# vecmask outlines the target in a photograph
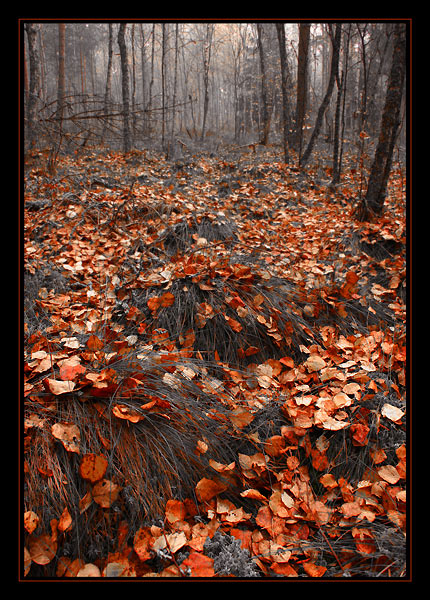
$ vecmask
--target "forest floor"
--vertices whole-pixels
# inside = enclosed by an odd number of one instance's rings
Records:
[[[54,170],[45,170],[45,154],[34,152],[26,161],[24,209],[24,528],[26,536],[23,567],[26,577],[339,577],[368,578],[403,577],[407,575],[406,444],[406,212],[404,171],[396,165],[392,170],[384,214],[373,222],[359,223],[353,217],[362,175],[346,157],[341,185],[331,188],[329,167],[299,169],[282,163],[270,148],[260,153],[195,154],[169,161],[153,151],[123,153],[89,148],[80,157],[58,157]]]

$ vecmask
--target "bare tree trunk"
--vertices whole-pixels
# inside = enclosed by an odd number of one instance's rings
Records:
[[[120,51],[122,78],[122,89],[123,111],[123,152],[129,152],[131,148],[130,125],[129,87],[129,80],[128,65],[127,50],[125,42],[125,34],[127,23],[121,22],[119,27],[118,36],[118,43]]]
[[[406,65],[405,57],[406,45],[406,34],[404,24],[396,24],[391,68],[387,88],[384,108],[381,120],[379,139],[370,173],[366,195],[359,211],[358,218],[366,221],[373,214],[380,215],[383,210],[388,180],[391,168],[392,158],[395,142],[400,122],[400,114]]]
[[[163,151],[165,148],[165,117],[166,95],[165,91],[166,83],[165,85],[166,55],[166,23],[162,22],[162,49],[161,72],[161,79],[162,101],[162,130],[161,139]]]
[[[113,48],[113,38],[112,23],[109,23],[109,30],[108,53],[108,61],[106,79],[104,99],[104,114],[108,115],[110,111],[111,97],[112,66]],[[107,129],[104,124],[102,135],[102,142],[104,141]],[[109,117],[105,116],[106,124],[109,122]]]
[[[260,141],[261,145],[267,145],[269,136],[270,126],[270,114],[268,105],[266,73],[265,64],[264,51],[262,41],[262,27],[261,23],[257,23],[257,42],[259,51],[261,75],[261,90],[262,112],[262,127]]]
[[[309,160],[315,143],[321,130],[324,115],[329,104],[335,82],[339,59],[342,24],[337,22],[334,37],[332,40],[332,56],[329,80],[326,93],[320,106],[317,116],[316,123],[306,150],[300,160],[300,165],[305,166]]]
[[[37,130],[37,106],[40,93],[40,63],[36,40],[38,29],[37,25],[28,22],[25,27],[27,33],[29,52],[29,88],[27,108],[27,138],[30,146],[34,146]]]
[[[287,66],[286,45],[284,24],[276,22],[276,26],[277,30],[280,56],[282,87],[282,111],[283,133],[283,141],[284,161],[287,165],[289,162],[288,138],[290,126],[289,112],[288,107],[288,91]]]
[[[175,48],[174,71],[173,95],[172,104],[172,116],[171,131],[170,135],[173,142],[173,139],[175,127],[176,109],[175,109],[177,90],[177,78],[178,52],[179,54],[178,45],[178,40],[179,32],[178,34],[179,26],[176,22],[175,31]]]
[[[297,87],[297,98],[296,111],[295,126],[294,145],[300,158],[301,153],[303,136],[303,128],[307,105],[308,85],[308,53],[311,23],[300,23],[299,28],[299,37]]]
[[[343,136],[345,124],[345,103],[349,53],[349,42],[350,38],[351,24],[349,24],[347,32],[345,35],[343,65],[341,79],[337,76],[337,83],[338,89],[336,105],[334,141],[333,156],[332,185],[338,184],[340,180],[342,162],[343,148]],[[342,102],[342,109],[341,106],[341,100]]]
[[[212,44],[212,38],[213,34],[214,26],[213,24],[207,24],[206,29],[206,38],[203,50],[203,64],[204,68],[203,72],[204,92],[203,119],[201,135],[201,140],[203,140],[205,135],[206,124],[209,101],[209,73],[211,56]]]
[[[65,23],[58,23],[59,45],[58,79],[57,98],[57,117],[60,121],[60,127],[64,115],[65,101]]]

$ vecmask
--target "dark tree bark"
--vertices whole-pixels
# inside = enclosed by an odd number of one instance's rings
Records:
[[[283,133],[283,143],[284,161],[287,165],[289,162],[288,135],[289,136],[290,123],[288,107],[288,88],[287,65],[286,47],[285,38],[285,31],[283,23],[276,23],[279,47],[281,68],[282,94],[282,111]]]
[[[268,105],[267,88],[266,75],[264,51],[262,41],[262,25],[257,22],[257,42],[259,51],[261,75],[261,90],[262,112],[262,127],[260,140],[260,144],[267,145],[269,136],[270,126],[270,114]]]
[[[41,85],[40,72],[40,63],[36,40],[38,30],[36,25],[28,22],[25,27],[27,33],[29,53],[29,87],[27,109],[27,139],[30,145],[34,145],[37,128],[37,103],[39,98]]]
[[[380,215],[383,210],[388,180],[391,168],[393,151],[400,122],[400,114],[406,65],[405,55],[406,49],[406,34],[404,24],[396,24],[391,68],[387,88],[384,108],[382,114],[379,138],[368,182],[367,192],[358,214],[359,220],[367,220],[373,214]]]
[[[337,22],[334,37],[332,40],[332,56],[329,80],[326,93],[320,106],[317,116],[316,123],[306,150],[300,160],[300,165],[305,166],[309,160],[315,143],[320,132],[323,121],[323,118],[330,101],[338,69],[339,57],[340,49],[342,24]]]
[[[304,120],[307,106],[308,76],[308,53],[311,23],[300,23],[299,28],[299,47],[298,51],[297,96],[295,124],[294,146],[300,158],[302,146]]]
[[[127,48],[125,42],[125,32],[127,24],[121,21],[119,28],[118,35],[118,44],[120,49],[120,53],[122,77],[122,89],[123,111],[123,152],[129,152],[131,148],[130,121],[129,77],[128,68]]]
[[[332,185],[337,185],[340,181],[342,163],[344,123],[346,89],[348,69],[349,49],[350,32],[351,30],[351,24],[349,24],[345,33],[343,65],[341,77],[337,73],[336,80],[338,89],[337,94],[335,116],[335,126],[334,135],[333,156]]]

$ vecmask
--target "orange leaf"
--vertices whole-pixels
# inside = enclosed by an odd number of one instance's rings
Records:
[[[164,294],[159,298],[160,302],[160,306],[165,307],[172,306],[175,300],[175,296],[171,293],[167,292]]]
[[[303,567],[306,573],[311,577],[322,577],[326,571],[328,569],[327,568],[321,565],[316,565],[312,562],[308,561],[308,562],[303,563]]]
[[[239,332],[242,330],[242,325],[236,320],[227,316],[228,315],[223,315],[230,326],[234,331]]]
[[[71,527],[72,523],[72,518],[67,508],[67,506],[63,511],[58,524],[58,528],[60,532],[63,532],[67,530]]]
[[[79,472],[82,478],[91,482],[94,483],[98,481],[104,477],[108,464],[107,459],[102,455],[98,455],[90,453],[83,456],[79,469]]]
[[[368,441],[367,437],[370,430],[368,426],[363,424],[358,423],[351,425],[350,430],[353,440],[353,444],[356,446],[363,446],[367,445]]]
[[[326,366],[326,362],[319,355],[313,354],[306,360],[304,364],[308,370],[309,372],[313,372],[318,371],[325,367]]]
[[[215,575],[213,567],[214,559],[208,557],[200,553],[193,550],[185,560],[181,563],[181,567],[189,567],[191,571],[191,577],[212,577]]]
[[[156,296],[153,297],[148,299],[147,302],[148,307],[151,311],[155,311],[159,308],[160,304],[160,298]]]
[[[40,565],[45,565],[49,563],[55,556],[57,548],[57,543],[50,538],[47,534],[43,534],[36,538],[31,538],[29,541],[28,547],[32,561]]]
[[[54,379],[48,378],[44,378],[43,383],[44,387],[54,395],[59,395],[71,392],[75,387],[75,383],[72,381],[59,381]]]
[[[104,343],[96,336],[95,335],[91,335],[88,340],[87,342],[87,346],[90,350],[95,351],[101,350],[104,347]]]
[[[122,419],[129,421],[133,423],[137,423],[145,418],[145,416],[134,410],[128,406],[121,404],[117,404],[112,408],[112,412],[117,418]]]
[[[183,502],[176,500],[168,500],[166,504],[166,508],[165,512],[166,518],[169,523],[173,523],[177,521],[183,521],[186,515],[186,508]]]
[[[96,503],[103,508],[109,508],[112,504],[117,498],[121,489],[121,487],[115,484],[111,480],[104,479],[94,485],[92,492],[93,498]]]
[[[254,415],[246,409],[241,407],[239,407],[230,412],[230,420],[236,428],[240,428],[244,427],[250,423],[254,419]]]
[[[24,526],[27,532],[31,534],[37,527],[39,523],[39,518],[37,514],[32,511],[26,511],[24,514]]]
[[[134,537],[133,544],[133,548],[140,560],[143,561],[150,559],[152,556],[151,550],[154,539],[150,531],[150,527],[141,527],[136,533]]]
[[[78,426],[72,423],[67,423],[63,422],[61,423],[56,423],[51,427],[51,431],[52,435],[62,443],[66,450],[77,453],[79,454],[80,432]]]
[[[390,465],[386,465],[381,467],[377,470],[379,476],[384,480],[391,484],[395,484],[400,478],[400,476],[395,466]]]
[[[212,498],[226,489],[226,485],[223,484],[215,480],[204,478],[202,478],[197,484],[195,488],[197,497],[200,502],[208,501]]]

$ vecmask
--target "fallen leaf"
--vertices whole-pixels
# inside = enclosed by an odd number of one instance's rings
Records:
[[[180,521],[184,520],[187,511],[184,503],[178,500],[171,499],[167,501],[166,505],[165,514],[166,518],[169,523],[175,523],[176,521]]]
[[[197,484],[195,488],[196,494],[199,501],[202,502],[208,501],[212,498],[226,489],[226,485],[212,479],[202,478]]]
[[[52,435],[61,442],[66,450],[72,452],[80,454],[79,443],[80,445],[80,431],[78,426],[73,423],[59,422],[52,425],[51,430]]]
[[[101,577],[101,573],[100,570],[95,564],[91,563],[87,563],[82,567],[80,569],[77,573],[76,577]]]
[[[403,417],[405,413],[400,409],[388,403],[387,403],[385,404],[384,404],[381,410],[381,414],[385,417],[394,422],[398,422]]]
[[[181,564],[181,568],[189,568],[191,572],[191,577],[214,577],[215,574],[213,566],[215,560],[193,550],[185,560]]]
[[[119,493],[122,488],[111,481],[106,479],[103,479],[94,485],[92,491],[92,495],[94,500],[97,504],[103,508],[108,508],[115,502],[118,497]]]
[[[59,395],[69,393],[75,388],[75,382],[71,381],[59,381],[54,379],[48,378],[44,378],[43,383],[44,387],[54,395]]]
[[[72,518],[66,506],[62,513],[58,523],[58,529],[60,532],[64,532],[71,528],[72,524]]]
[[[380,477],[385,481],[386,481],[391,484],[395,484],[400,478],[400,476],[395,466],[390,465],[386,465],[381,467],[380,467],[377,472]]]
[[[98,481],[104,477],[108,464],[107,459],[102,455],[97,455],[93,453],[90,453],[83,456],[79,469],[80,476],[84,479],[94,483]]]
[[[325,367],[326,367],[326,363],[324,359],[322,359],[319,355],[313,354],[311,354],[304,364],[309,372],[314,372],[319,371]]]
[[[39,518],[37,514],[35,512],[31,511],[26,511],[24,514],[24,526],[26,530],[29,534],[32,534],[37,527],[39,523]]]

